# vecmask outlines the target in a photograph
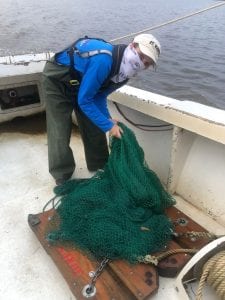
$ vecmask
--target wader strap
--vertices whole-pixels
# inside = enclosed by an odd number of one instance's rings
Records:
[[[75,50],[74,47],[71,47],[68,52],[70,59],[70,71],[69,69],[71,80],[69,81],[71,85],[72,86],[76,86],[80,85],[81,77],[80,73],[74,68],[74,54]]]
[[[82,79],[80,74],[74,67],[74,47],[71,47],[68,52],[70,59],[70,68],[69,70],[70,78],[69,82],[71,91],[72,101],[74,105],[74,109],[75,111],[79,111],[79,106],[77,100],[77,95],[79,87],[81,80]]]

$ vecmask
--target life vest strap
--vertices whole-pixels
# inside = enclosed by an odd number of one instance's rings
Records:
[[[80,57],[85,58],[91,57],[95,55],[102,54],[107,54],[111,56],[112,56],[112,52],[108,50],[100,49],[102,50],[96,50],[85,52],[82,53],[76,50],[74,52],[80,56]]]

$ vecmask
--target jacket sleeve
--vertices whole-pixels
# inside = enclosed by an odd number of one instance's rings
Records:
[[[107,99],[108,95],[112,93],[117,90],[117,89],[121,87],[128,82],[128,80],[125,82],[117,84],[113,84],[108,87],[108,88],[103,91],[100,92],[95,96],[96,104],[105,116],[106,116],[111,119],[111,116],[108,110],[107,105]]]
[[[95,104],[98,108],[104,115],[105,116],[109,119],[111,118],[107,105],[107,96],[104,92],[100,92],[96,94],[94,98]]]
[[[99,90],[102,84],[107,77],[110,72],[111,68],[112,60],[111,56],[104,54],[100,54],[94,56],[90,58],[83,75],[78,95],[78,102],[79,106],[86,116],[96,125],[103,131],[106,132],[112,128],[114,124],[109,118],[110,117],[108,111],[106,101],[106,97],[99,94]]]

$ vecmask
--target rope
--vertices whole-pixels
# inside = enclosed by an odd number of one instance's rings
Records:
[[[110,40],[110,42],[113,42],[130,37],[146,32],[160,28],[169,24],[171,24],[179,21],[193,16],[204,12],[221,6],[225,4],[224,2],[223,2],[211,6],[207,8],[185,15],[181,17],[176,18],[166,22],[162,23],[161,24],[150,27],[137,32],[131,33],[127,35],[121,36],[121,37]]]
[[[202,298],[202,291],[206,281],[212,287],[213,287],[217,295],[223,300],[225,299],[225,251],[221,251],[209,259],[205,264],[203,268],[203,272],[201,276],[196,296],[196,300],[201,300]]]
[[[171,254],[184,253],[194,254],[199,250],[197,249],[184,249],[180,248],[182,249],[176,249],[170,250],[161,254],[157,256],[147,255],[143,257],[139,257],[138,261],[142,263],[148,264],[152,264],[156,266],[157,266],[160,261],[168,256],[173,255]]]
[[[61,200],[60,198],[55,204],[55,199],[59,196],[57,195],[55,196],[48,201],[47,202],[44,206],[42,210],[42,212],[45,212],[46,209],[51,202],[52,204],[52,208],[55,209],[56,209]]]
[[[190,231],[188,232],[178,233],[174,233],[174,236],[177,237],[187,237],[191,239],[207,238],[212,240],[217,238],[220,237],[212,233],[208,232],[200,232]]]

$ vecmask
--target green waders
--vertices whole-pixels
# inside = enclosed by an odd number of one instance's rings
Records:
[[[47,62],[43,72],[43,82],[46,106],[47,126],[48,148],[49,170],[50,174],[56,179],[69,179],[73,174],[75,167],[75,162],[72,151],[70,147],[70,142],[72,126],[72,113],[74,109],[78,124],[84,147],[85,155],[87,167],[90,171],[94,171],[98,169],[103,168],[108,159],[108,149],[106,135],[90,120],[86,116],[79,108],[77,104],[77,96],[79,89],[79,85],[71,87],[69,83],[70,78],[69,73],[69,67],[55,64],[53,58],[52,61]]]

